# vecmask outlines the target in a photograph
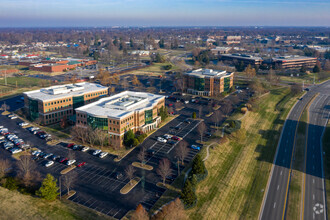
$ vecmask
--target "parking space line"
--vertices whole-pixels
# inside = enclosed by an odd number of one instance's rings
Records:
[[[115,217],[119,212],[120,211],[122,210],[120,209],[111,217],[115,218]]]

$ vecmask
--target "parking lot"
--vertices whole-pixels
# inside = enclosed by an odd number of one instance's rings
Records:
[[[12,120],[5,116],[0,115],[0,124],[8,128],[9,132],[14,133],[25,141],[31,143],[32,147],[36,147],[45,153],[50,153],[64,158],[70,155],[76,160],[76,164],[80,162],[87,162],[84,166],[75,168],[72,172],[77,174],[77,179],[72,187],[77,193],[69,200],[116,218],[121,218],[130,210],[135,209],[140,202],[148,211],[153,206],[165,190],[156,186],[156,183],[161,181],[160,177],[156,172],[160,159],[167,158],[171,161],[172,171],[171,178],[166,180],[169,184],[173,182],[177,175],[175,148],[177,144],[162,143],[157,141],[157,137],[162,136],[169,133],[187,141],[190,145],[195,143],[197,133],[195,128],[200,124],[200,120],[193,120],[189,123],[184,122],[187,117],[181,115],[156,131],[119,163],[114,162],[114,156],[110,155],[104,158],[100,158],[92,155],[93,149],[84,152],[68,148],[68,143],[60,143],[54,146],[47,145],[46,141],[37,137],[26,129],[16,125],[22,120],[18,119]],[[137,155],[142,147],[149,149],[153,149],[155,153],[146,157],[147,163],[155,168],[151,171],[147,171],[142,169],[136,169],[135,176],[141,177],[141,182],[130,192],[126,195],[121,195],[119,190],[130,181],[125,176],[125,168],[133,162],[137,161]],[[58,179],[61,177],[60,172],[68,166],[63,163],[56,161],[49,167],[44,166],[50,158],[45,159],[41,158],[36,160],[37,168],[43,178],[49,172]],[[184,162],[188,164],[199,151],[189,148],[189,153]],[[10,158],[10,153],[1,148],[0,153]],[[123,177],[119,179],[116,178],[115,173],[122,173]],[[65,187],[62,187],[62,194],[66,193]],[[180,125],[180,129],[174,129]],[[181,170],[185,167],[181,166]]]

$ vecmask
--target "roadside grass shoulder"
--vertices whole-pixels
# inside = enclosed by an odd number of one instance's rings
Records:
[[[330,148],[327,146],[330,146],[330,121],[328,121],[328,124],[323,137],[323,149],[325,153],[324,160],[324,173],[326,189],[327,211],[327,213],[330,213]]]
[[[81,206],[69,201],[61,201],[57,200],[52,202],[45,202],[45,200],[28,195],[24,195],[16,191],[10,191],[4,188],[0,187],[0,210],[2,219],[41,219],[56,220],[54,219],[73,220],[93,219],[97,220],[106,219],[112,219],[107,216]]]
[[[193,209],[188,211],[188,214],[191,219],[256,219],[258,215],[264,192],[276,149],[277,144],[280,134],[280,130],[289,111],[296,101],[295,97],[284,100],[280,111],[276,110],[276,105],[286,96],[290,96],[289,88],[280,90],[271,90],[270,93],[259,100],[259,106],[258,110],[250,112],[247,116],[242,119],[242,129],[228,137],[228,141],[211,150],[209,158],[205,163],[206,167],[209,172],[208,177],[198,185],[196,192],[198,199],[197,206]]]

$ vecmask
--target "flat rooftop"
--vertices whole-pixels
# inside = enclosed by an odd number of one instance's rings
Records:
[[[39,100],[44,101],[51,100],[68,97],[83,95],[83,94],[106,89],[108,88],[98,84],[92,83],[82,82],[84,83],[79,83],[62,85],[54,86],[46,88],[43,88],[39,90],[36,90],[23,93],[25,94],[30,98]]]
[[[240,54],[237,53],[233,54],[221,54],[221,56],[228,57],[230,57],[240,59],[254,60],[258,61],[262,61],[263,59],[261,57],[253,56],[254,55]]]
[[[307,60],[318,59],[314,57],[301,56],[297,55],[293,55],[291,56],[282,56],[273,58],[273,61],[288,61],[303,60]]]
[[[159,101],[165,97],[163,96],[150,93],[125,91],[118,94],[114,95],[110,97],[103,98],[97,101],[78,108],[75,110],[82,112],[92,115],[96,117],[109,118],[114,118],[119,119],[126,116],[130,115],[134,112],[139,111],[150,108],[158,104]]]
[[[228,72],[224,70],[220,71],[215,70],[211,69],[204,69],[200,68],[202,69],[198,69],[185,73],[187,75],[191,75],[203,78],[208,77],[221,77],[228,76],[233,72]]]

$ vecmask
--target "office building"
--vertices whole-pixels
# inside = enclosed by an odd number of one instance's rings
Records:
[[[317,58],[313,57],[299,56],[296,55],[292,56],[285,56],[277,57],[272,59],[272,62],[274,66],[279,68],[288,69],[300,68],[303,66],[305,66],[307,68],[313,68],[315,65],[317,61]]]
[[[121,147],[124,139],[124,135],[128,130],[132,130],[134,133],[138,131],[147,132],[156,128],[161,121],[161,117],[159,116],[160,108],[165,106],[165,98],[164,96],[141,92],[124,91],[118,94],[98,100],[98,101],[81,107],[76,109],[76,124],[85,127],[89,126],[94,129],[97,128],[104,131],[107,131],[109,135],[109,140],[112,146]]]
[[[220,60],[224,61],[228,61],[233,63],[238,62],[238,63],[243,62],[246,66],[250,64],[252,66],[261,65],[263,60],[261,57],[253,56],[254,55],[238,54],[221,54],[220,56]]]
[[[71,117],[75,114],[75,109],[84,105],[95,101],[100,98],[108,95],[108,88],[98,84],[90,83],[78,83],[74,84],[69,84],[49,87],[38,90],[23,93],[24,97],[24,106],[27,113],[31,120],[33,121],[38,119],[41,124],[47,125],[55,123],[60,122],[62,118],[68,118],[75,119]]]
[[[233,85],[234,72],[219,71],[215,71],[211,69],[198,69],[184,74],[184,86],[187,93],[198,95],[209,96],[214,96],[224,92],[228,92]]]

